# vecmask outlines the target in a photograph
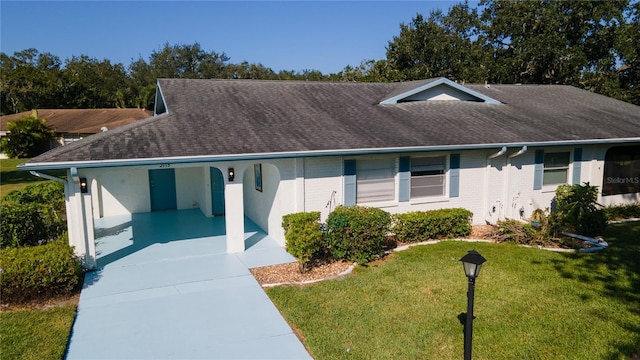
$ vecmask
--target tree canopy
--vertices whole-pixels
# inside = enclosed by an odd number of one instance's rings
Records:
[[[4,114],[16,113],[38,108],[110,108],[137,107],[149,109],[153,107],[156,82],[157,78],[199,78],[297,80],[327,80],[331,78],[316,70],[284,71],[276,72],[261,64],[242,62],[238,64],[230,63],[230,59],[226,54],[213,51],[207,52],[197,43],[185,45],[171,45],[167,43],[160,49],[152,52],[148,60],[141,58],[134,61],[127,67],[122,64],[113,64],[109,59],[100,60],[85,55],[75,56],[62,62],[59,57],[49,53],[41,53],[34,49],[28,49],[9,55],[0,52],[0,111]]]
[[[388,42],[384,74],[390,80],[409,80],[442,76],[461,82],[568,84],[640,105],[640,82],[638,56],[640,45],[640,2],[627,0],[595,1],[568,0],[564,1],[541,0],[533,1],[483,0],[478,8],[472,8],[466,3],[454,5],[446,15],[440,10],[431,11],[427,18],[418,13],[409,24],[400,24],[400,34]]]
[[[482,0],[476,8],[466,2],[456,4],[446,11],[435,10],[426,15],[418,13],[410,22],[400,24],[400,33],[387,42],[385,59],[366,59],[356,66],[348,65],[337,74],[325,74],[313,69],[276,71],[259,63],[232,63],[224,52],[206,51],[198,43],[172,45],[167,43],[161,48],[152,52],[147,60],[140,57],[127,67],[84,55],[62,61],[55,55],[28,49],[9,55],[0,52],[0,113],[7,114],[39,108],[74,108],[153,107],[156,82],[157,78],[205,78],[328,81],[398,81],[442,77],[464,83],[506,83],[567,84],[640,105],[640,0],[583,1],[577,0],[515,0]]]

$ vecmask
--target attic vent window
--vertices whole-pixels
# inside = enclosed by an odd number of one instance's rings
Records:
[[[479,92],[473,90],[444,78],[440,78],[399,94],[397,94],[380,102],[381,105],[386,105],[409,102],[422,101],[463,101],[478,102],[492,104],[500,104],[500,102]]]

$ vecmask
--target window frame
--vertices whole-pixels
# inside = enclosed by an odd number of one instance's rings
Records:
[[[398,157],[364,157],[355,159],[355,201],[356,205],[365,205],[370,206],[378,204],[385,204],[396,203],[398,199],[398,183],[397,179],[398,175]],[[393,167],[387,168],[381,168],[388,172],[389,177],[385,179],[390,183],[392,183],[393,188],[392,195],[382,199],[363,201],[365,197],[361,195],[362,187],[362,182],[371,181],[371,179],[363,179],[361,167],[363,163],[382,162],[384,161],[391,162]]]
[[[572,163],[571,156],[572,152],[568,150],[566,151],[555,151],[551,152],[545,151],[543,155],[542,180],[542,184],[543,188],[553,187],[557,187],[559,185],[568,184],[569,182],[571,165]],[[566,165],[547,166],[547,156],[556,156],[560,154],[566,154],[566,159],[567,161]],[[547,178],[547,174],[554,173],[552,172],[565,171],[565,178],[563,182],[548,182]]]
[[[410,194],[409,198],[413,201],[427,201],[435,199],[440,199],[447,197],[447,193],[449,184],[449,155],[445,154],[437,154],[439,155],[423,156],[411,156],[411,161],[409,169],[409,188]],[[442,191],[438,194],[428,195],[416,195],[414,179],[436,178],[437,175],[442,181],[441,187]],[[442,169],[428,170],[423,170],[423,172],[428,172],[441,171],[441,174],[415,175],[414,166],[426,166],[424,165],[416,165],[414,160],[419,159],[436,159],[438,158],[442,158]],[[435,167],[437,165],[431,164],[433,165],[427,165],[427,167],[431,166]]]

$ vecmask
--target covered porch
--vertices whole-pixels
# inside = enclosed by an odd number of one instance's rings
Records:
[[[237,253],[226,252],[225,217],[205,217],[199,209],[132,214],[131,216],[105,217],[96,222],[96,237],[97,269],[86,274],[77,312],[65,359],[228,359],[233,358],[310,359],[309,354],[251,274],[249,268],[294,261],[293,257],[245,217],[244,238],[245,252]]]
[[[205,217],[199,209],[187,209],[106,217],[94,220],[95,243],[97,268],[128,266],[163,261],[169,261],[173,258],[195,257],[205,254],[227,254],[226,218],[222,216],[214,217]],[[244,217],[244,252],[235,254],[247,267],[251,268],[295,261],[293,257],[284,250],[278,242],[269,236],[249,218]]]

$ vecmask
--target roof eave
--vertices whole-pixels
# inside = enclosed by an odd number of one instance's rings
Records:
[[[307,157],[342,156],[373,155],[378,154],[406,153],[433,151],[452,151],[479,150],[500,148],[504,146],[511,148],[527,146],[528,147],[557,146],[596,145],[611,144],[640,143],[640,138],[605,139],[571,140],[539,142],[477,144],[402,147],[384,148],[373,148],[330,150],[298,151],[293,152],[257,153],[222,155],[211,155],[131,159],[63,162],[29,163],[19,164],[18,169],[27,171],[36,170],[49,170],[71,168],[94,168],[136,166],[150,166],[164,164],[179,164],[230,161],[237,161],[298,158]]]

